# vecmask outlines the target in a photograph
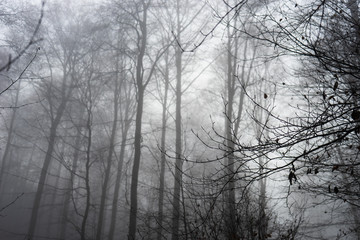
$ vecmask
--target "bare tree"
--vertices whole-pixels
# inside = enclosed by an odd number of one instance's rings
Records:
[[[169,46],[167,46],[159,51],[152,62],[148,72],[144,67],[144,58],[147,50],[148,30],[148,11],[152,2],[143,0],[135,3],[135,13],[129,13],[135,24],[131,27],[137,32],[136,46],[137,44],[137,51],[135,75],[135,80],[137,91],[137,103],[135,123],[134,158],[131,180],[131,191],[130,200],[131,204],[130,209],[130,215],[128,239],[132,240],[136,238],[137,214],[138,209],[137,204],[137,196],[138,180],[141,155],[141,144],[142,138],[141,134],[142,124],[142,118],[144,102],[144,96],[145,90],[151,79],[157,62]]]
[[[123,71],[123,69],[119,67],[119,58],[117,54],[116,61],[116,67],[115,71],[116,71],[113,96],[113,101],[114,103],[113,108],[114,114],[113,118],[113,122],[110,135],[109,147],[108,154],[106,161],[106,165],[105,174],[102,186],[101,195],[101,199],[98,219],[98,223],[96,235],[96,239],[98,240],[102,239],[102,232],[104,216],[105,204],[107,196],[107,191],[109,187],[108,185],[110,178],[110,172],[112,165],[115,148],[115,144],[116,136],[118,125],[119,110],[120,104],[120,97],[121,89],[123,84],[122,83],[126,80],[122,79],[119,79],[119,71]]]
[[[57,25],[61,23],[56,20],[62,19],[61,12],[54,15],[53,22],[48,25],[47,33],[49,38],[48,43],[44,48],[44,55],[49,70],[50,82],[44,81],[38,85],[38,92],[43,95],[46,100],[42,105],[49,115],[50,127],[49,126],[48,144],[35,196],[34,203],[32,210],[27,238],[33,240],[35,232],[41,200],[43,193],[47,175],[53,156],[55,146],[57,139],[57,131],[60,124],[68,103],[82,75],[80,64],[86,54],[86,50],[82,49],[82,40],[79,34],[75,34],[71,25],[67,28]],[[58,62],[63,74],[59,75],[52,65]],[[52,27],[57,29],[58,39],[54,39],[50,35],[52,32]]]
[[[137,108],[136,113],[135,134],[135,138],[134,145],[135,151],[132,174],[131,181],[131,200],[130,213],[129,228],[128,239],[132,240],[136,239],[137,213],[137,199],[138,177],[140,165],[141,151],[141,138],[142,118],[144,98],[144,91],[146,87],[150,80],[151,74],[148,79],[144,83],[144,74],[143,61],[147,44],[147,12],[151,2],[140,1],[141,12],[135,13],[138,15],[132,15],[138,22],[140,29],[140,33],[138,36],[137,42],[139,50],[136,63],[136,77],[135,77],[137,89]]]
[[[18,77],[15,79],[11,79],[11,81],[8,85],[2,86],[0,93],[1,96],[5,93],[18,83],[16,92],[15,101],[9,108],[13,108],[13,112],[10,121],[7,139],[4,152],[2,156],[0,174],[0,191],[4,173],[7,163],[14,132],[14,124],[16,120],[16,114],[19,102],[20,89],[21,79],[25,73],[28,68],[35,59],[37,55],[38,49],[37,49],[31,58],[23,69],[19,71]],[[21,57],[26,58],[25,54],[28,53],[32,46],[35,45],[42,40],[37,37],[43,18],[45,1],[43,1],[38,21],[34,29],[31,29],[30,35],[30,39],[25,46],[19,46],[9,40],[7,41],[9,46],[13,48],[12,50],[16,53],[14,57],[10,52],[7,56],[5,51],[1,51],[0,70],[1,75],[6,72],[9,72],[11,66],[20,60]],[[12,14],[9,9],[0,12],[0,21],[4,23],[11,22],[10,18]]]
[[[295,74],[302,81],[291,91],[287,82],[275,83],[287,94],[291,94],[290,102],[288,108],[297,113],[287,117],[285,112],[278,114],[265,110],[271,120],[272,124],[259,123],[270,135],[260,143],[248,145],[238,140],[234,152],[241,152],[246,162],[262,157],[268,163],[273,163],[264,168],[262,172],[252,175],[253,179],[261,179],[267,176],[286,171],[289,185],[297,184],[301,191],[306,191],[309,196],[321,194],[327,201],[339,203],[343,206],[348,205],[353,213],[359,205],[357,198],[358,186],[357,182],[358,174],[358,166],[356,162],[358,151],[355,146],[359,144],[358,131],[359,95],[357,50],[358,46],[359,10],[357,1],[315,1],[310,4],[288,1],[287,4],[273,2],[279,7],[277,11],[255,11],[251,12],[257,24],[250,32],[247,28],[237,30],[251,37],[261,40],[264,45],[271,46],[275,49],[275,53],[272,57],[286,55],[298,58],[303,65]],[[348,223],[354,227],[358,221],[354,215],[354,220]],[[356,231],[350,230],[346,234],[358,235]],[[283,162],[280,165],[274,162]],[[310,180],[315,178],[319,181]]]
[[[176,2],[176,38],[179,45],[176,46],[175,55],[176,77],[176,105],[175,128],[176,135],[175,146],[175,154],[176,154],[174,187],[173,204],[172,229],[172,239],[175,240],[179,239],[179,223],[181,210],[180,209],[180,194],[182,183],[182,168],[183,162],[182,151],[182,122],[181,118],[182,88],[182,59],[181,38],[180,8],[180,1],[178,0]]]
[[[71,217],[70,210],[74,187],[75,187],[74,181],[75,181],[77,172],[80,152],[81,142],[83,133],[83,127],[82,125],[83,121],[85,108],[81,107],[78,122],[74,123],[76,131],[72,160],[71,166],[69,166],[70,177],[67,181],[65,194],[62,208],[61,221],[60,233],[59,235],[60,239],[66,239],[67,227]]]

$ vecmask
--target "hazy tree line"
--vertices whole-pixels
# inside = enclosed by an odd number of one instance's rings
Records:
[[[360,22],[358,1],[316,0],[307,2],[283,1],[218,0],[204,1],[178,0],[138,0],[76,1],[3,1],[0,5],[0,22],[3,29],[0,48],[0,112],[1,116],[0,205],[0,239],[228,239],[360,239],[359,164],[360,139],[359,66]]]

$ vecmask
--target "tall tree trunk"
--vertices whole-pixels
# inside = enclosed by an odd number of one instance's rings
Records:
[[[143,106],[144,102],[144,96],[145,86],[143,82],[143,60],[147,43],[147,10],[149,6],[150,2],[146,4],[144,0],[142,3],[143,7],[143,14],[142,19],[139,23],[141,32],[141,37],[140,35],[138,40],[139,48],[139,53],[137,58],[136,73],[137,97],[137,108],[135,125],[134,154],[134,158],[131,181],[130,204],[130,216],[129,225],[128,240],[135,240],[136,236],[137,222],[137,197],[138,181],[140,162],[141,155],[142,125]]]
[[[172,240],[179,240],[179,227],[180,215],[181,211],[180,208],[180,204],[181,198],[180,198],[182,183],[182,167],[183,163],[182,154],[182,145],[181,112],[181,106],[182,88],[181,84],[182,70],[182,51],[180,46],[176,46],[176,57],[175,55],[176,67],[176,81],[177,79],[176,88],[176,117],[175,121],[176,135],[176,152],[175,175],[174,184],[173,207],[173,213],[172,236]],[[177,38],[178,44],[181,44],[180,27],[180,19],[179,0],[177,0]]]
[[[56,201],[58,197],[59,182],[61,174],[62,165],[60,163],[56,162],[52,162],[50,166],[50,169],[54,169],[57,171],[54,174],[53,178],[55,178],[54,187],[52,190],[52,194],[50,196],[50,200],[48,204],[49,205],[48,216],[47,224],[48,224],[46,231],[46,236],[51,237],[55,237],[50,235],[57,231],[52,231],[53,225],[57,222],[55,221],[54,220],[54,213],[58,212],[59,210],[56,206]],[[63,151],[61,152],[64,152],[64,144],[63,147]]]
[[[112,208],[110,225],[109,236],[109,240],[113,240],[114,236],[115,226],[116,223],[117,209],[119,195],[122,172],[123,165],[125,152],[128,131],[130,127],[130,122],[126,123],[125,122],[125,126],[122,132],[122,138],[118,165],[116,178],[115,182],[115,186],[112,204]]]
[[[61,224],[60,231],[60,238],[61,240],[65,240],[66,239],[66,235],[67,225],[69,213],[70,204],[73,188],[74,183],[75,175],[77,168],[79,156],[80,150],[79,152],[81,141],[81,127],[77,127],[77,133],[75,139],[75,144],[73,158],[72,166],[70,172],[70,178],[67,182],[66,193],[65,193],[63,209],[62,214]],[[83,113],[80,114],[81,118],[79,125],[80,124],[81,124]]]
[[[131,102],[132,98],[132,92],[130,87],[125,80],[125,76],[122,76],[123,81],[122,88],[126,96],[126,100],[124,102],[124,113],[120,110],[121,117],[123,124],[121,125],[122,131],[121,144],[119,157],[116,176],[114,191],[112,203],[112,208],[110,224],[109,235],[109,240],[112,240],[114,237],[115,228],[117,212],[119,194],[120,190],[120,185],[122,176],[122,172],[123,166],[126,147],[128,132],[130,128],[131,122],[133,118]]]
[[[50,132],[48,145],[46,153],[39,180],[36,193],[32,210],[31,214],[30,223],[27,236],[27,240],[32,240],[34,237],[38,215],[41,199],[43,192],[46,178],[49,166],[51,162],[56,140],[57,128],[59,124],[66,106],[67,101],[67,97],[62,99],[62,101],[56,112],[55,118],[51,122]]]
[[[131,100],[131,93],[130,89],[125,80],[125,76],[121,76],[121,87],[116,91],[120,94],[121,89],[125,89],[124,93],[128,98],[124,102],[125,112],[120,111],[122,122],[122,132],[120,152],[119,157],[116,175],[115,185],[112,203],[112,209],[110,222],[109,235],[109,240],[112,240],[114,237],[115,228],[117,212],[117,207],[119,195],[123,164],[126,146],[128,130],[129,130],[132,116],[130,116]],[[117,72],[116,81],[119,81],[118,72],[120,71],[118,62],[119,62],[118,56],[116,66]],[[128,87],[129,93],[125,92]],[[117,108],[121,107],[118,103]],[[121,70],[123,67],[121,65]],[[119,83],[116,83],[116,87],[117,85]]]
[[[158,211],[158,222],[157,239],[159,240],[162,238],[163,210],[164,195],[165,181],[165,171],[166,155],[165,148],[166,136],[167,114],[166,115],[167,110],[167,106],[169,83],[169,65],[168,54],[166,54],[165,62],[166,66],[165,65],[164,83],[165,81],[164,97],[162,105],[162,122],[161,145],[160,147],[161,151],[160,174],[159,194]]]
[[[236,227],[236,217],[235,213],[236,209],[235,204],[235,197],[234,166],[234,156],[233,127],[233,107],[235,91],[233,77],[231,45],[231,39],[229,33],[228,45],[228,55],[227,62],[228,60],[227,85],[227,91],[228,99],[227,97],[226,116],[226,124],[225,131],[226,129],[227,148],[228,154],[226,166],[227,168],[227,186],[226,190],[227,198],[227,216],[228,218],[226,222],[228,230],[228,239],[236,239],[237,234]]]
[[[92,136],[92,107],[90,102],[90,106],[87,109],[87,122],[86,126],[88,133],[88,139],[86,151],[85,175],[85,179],[84,177],[85,182],[86,196],[86,201],[85,208],[82,221],[80,233],[81,237],[81,240],[85,240],[86,238],[86,226],[90,208],[90,198],[91,194],[90,189],[90,176],[91,156]],[[91,98],[91,93],[90,95],[90,100]]]
[[[19,83],[16,92],[14,107],[12,110],[13,111],[11,116],[9,129],[8,130],[8,134],[6,142],[6,144],[3,156],[2,157],[0,173],[0,194],[2,191],[2,184],[4,177],[4,172],[7,165],[8,156],[9,154],[12,141],[14,129],[14,124],[16,119],[16,115],[19,98],[20,93],[21,77],[18,81]],[[1,198],[0,200],[1,202]]]
[[[259,188],[260,192],[259,197],[259,221],[258,230],[259,240],[265,240],[267,237],[267,229],[268,223],[266,214],[265,210],[266,206],[266,178],[262,178],[259,182]],[[263,171],[264,165],[263,159],[261,157],[259,161],[260,169],[260,175]]]
[[[143,111],[144,91],[143,86],[138,86],[138,97],[135,128],[134,154],[134,158],[131,181],[130,205],[131,203],[130,210],[130,214],[129,229],[128,240],[135,240],[136,236],[137,208],[137,194],[138,178],[140,162],[141,152],[141,138],[142,116]]]
[[[144,95],[146,87],[150,81],[155,68],[158,61],[164,53],[168,48],[168,46],[159,51],[151,66],[146,79],[144,79],[144,74],[145,70],[143,66],[143,60],[145,55],[145,51],[147,46],[147,12],[151,3],[151,0],[147,1],[143,0],[142,3],[142,17],[136,17],[136,20],[139,26],[140,30],[138,33],[138,40],[137,44],[139,52],[138,54],[136,68],[136,78],[135,76],[137,91],[137,104],[135,126],[134,151],[134,158],[131,181],[130,200],[130,217],[129,224],[128,239],[132,240],[135,239],[137,226],[136,224],[137,220],[137,195],[138,181],[140,162],[141,155],[142,129],[142,120],[144,100]]]
[[[106,163],[105,177],[104,180],[101,193],[101,199],[99,213],[97,230],[96,235],[96,240],[101,240],[102,238],[103,219],[104,217],[105,204],[107,195],[108,184],[110,176],[110,172],[112,164],[112,158],[115,146],[115,139],[117,130],[118,116],[120,88],[117,76],[115,81],[114,96],[114,116],[111,134],[110,141],[109,151]]]

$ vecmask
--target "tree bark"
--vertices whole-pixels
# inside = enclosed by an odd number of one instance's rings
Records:
[[[105,176],[102,188],[101,197],[100,207],[99,212],[98,223],[96,236],[96,240],[101,240],[102,238],[102,232],[104,213],[106,199],[108,184],[110,176],[110,172],[112,164],[112,158],[115,146],[115,138],[117,130],[118,115],[119,101],[119,93],[120,89],[118,79],[115,80],[114,97],[114,116],[111,134],[110,141],[109,151],[106,163],[107,164],[105,172]]]
[[[234,119],[234,109],[233,109],[235,93],[236,93],[235,78],[236,61],[238,52],[238,39],[236,35],[234,38],[234,34],[230,32],[230,26],[227,26],[227,35],[228,39],[227,44],[227,84],[226,82],[227,90],[227,97],[225,123],[226,138],[227,156],[226,163],[227,187],[225,188],[226,192],[226,212],[227,218],[225,222],[227,227],[227,235],[228,239],[237,239],[238,235],[237,231],[236,218],[236,209],[235,186],[235,175],[234,166],[235,162],[234,147],[234,136],[236,128],[237,128],[236,119]],[[239,121],[239,117],[237,120]]]
[[[91,193],[90,188],[90,177],[91,155],[92,135],[92,109],[91,96],[91,92],[89,98],[90,102],[90,106],[87,107],[87,121],[86,126],[88,133],[88,139],[86,151],[85,178],[86,199],[86,203],[82,221],[80,233],[81,237],[81,240],[85,240],[86,238],[86,226],[90,208],[90,197]],[[88,86],[90,92],[90,86]]]
[[[137,197],[138,179],[140,163],[141,154],[142,128],[142,120],[144,99],[144,95],[145,87],[143,81],[143,58],[144,58],[147,41],[147,10],[149,6],[149,2],[147,5],[144,1],[142,2],[143,8],[143,12],[142,21],[139,22],[140,25],[141,35],[138,40],[139,46],[139,53],[137,58],[136,73],[137,97],[137,107],[135,127],[134,152],[134,158],[131,181],[130,204],[130,216],[129,225],[128,240],[135,240],[136,236],[137,222]]]
[[[70,178],[67,183],[67,188],[66,193],[64,199],[64,203],[61,222],[60,233],[60,239],[62,240],[66,240],[66,232],[68,219],[70,204],[74,181],[78,163],[79,156],[79,152],[81,140],[81,127],[79,127],[76,134],[74,152],[72,165],[70,173]]]
[[[172,235],[172,240],[179,240],[179,223],[181,210],[180,209],[180,204],[181,198],[180,198],[182,182],[182,167],[183,163],[182,154],[182,144],[181,111],[181,106],[182,88],[181,84],[182,72],[182,51],[180,46],[176,46],[176,57],[175,55],[176,67],[176,81],[177,79],[176,88],[176,117],[175,121],[176,135],[176,140],[175,144],[176,152],[175,175],[174,184],[173,207],[173,212]],[[179,0],[177,0],[177,38],[178,44],[181,44],[180,25]]]
[[[114,235],[115,227],[117,212],[117,208],[119,195],[120,187],[124,157],[126,144],[127,140],[127,136],[130,125],[129,120],[127,124],[126,122],[125,125],[124,129],[122,133],[122,138],[118,165],[116,178],[115,182],[115,186],[112,204],[112,209],[110,225],[109,236],[109,240],[113,240]]]
[[[112,240],[114,237],[115,228],[117,212],[117,208],[121,181],[124,158],[126,146],[128,131],[130,127],[131,121],[133,116],[130,116],[131,106],[131,98],[132,96],[131,89],[125,80],[125,76],[121,76],[121,86],[119,90],[124,89],[124,94],[126,98],[124,102],[124,114],[122,118],[122,132],[120,152],[119,157],[116,175],[115,185],[112,203],[112,208],[110,224],[109,233],[109,240]],[[118,64],[119,59],[117,59],[117,75],[120,70]],[[116,78],[118,82],[118,74]],[[122,107],[119,105],[116,107]],[[120,115],[122,112],[120,109]]]
[[[2,190],[2,183],[3,181],[5,168],[7,167],[7,163],[8,157],[9,154],[12,141],[14,129],[14,124],[16,119],[16,115],[19,98],[20,92],[21,79],[17,80],[19,81],[18,87],[16,91],[16,93],[14,107],[12,110],[13,111],[11,117],[10,124],[7,137],[6,144],[4,152],[2,159],[0,173],[0,193]]]
[[[59,182],[61,174],[62,165],[60,163],[56,162],[52,162],[50,165],[50,169],[54,169],[57,171],[55,172],[53,178],[55,178],[54,187],[53,191],[50,196],[49,195],[50,200],[47,204],[49,205],[48,216],[47,224],[48,224],[46,231],[46,236],[51,237],[51,235],[55,231],[52,231],[53,226],[55,222],[54,221],[54,213],[59,211],[56,206],[56,201],[58,196]],[[65,148],[63,144],[62,149],[63,153]]]
[[[135,133],[134,150],[134,158],[131,181],[130,206],[130,216],[129,227],[128,240],[135,240],[136,238],[137,211],[137,195],[138,177],[140,164],[141,150],[141,138],[142,116],[143,111],[144,91],[142,84],[141,86],[138,86],[138,97],[136,117]]]
[[[162,236],[162,232],[163,226],[162,227],[163,219],[163,205],[164,199],[165,177],[165,170],[166,156],[165,141],[166,143],[167,116],[166,111],[167,113],[167,106],[169,83],[169,66],[168,53],[166,56],[165,62],[165,66],[164,83],[165,81],[164,97],[162,107],[162,124],[161,141],[161,145],[160,147],[161,151],[160,174],[159,192],[158,213],[158,221],[157,240],[161,240]]]
[[[39,180],[36,193],[32,210],[31,214],[30,223],[27,236],[27,240],[33,240],[38,216],[41,199],[43,192],[48,169],[52,159],[52,156],[56,140],[57,128],[59,124],[66,106],[67,99],[63,99],[60,105],[57,110],[55,119],[51,123],[49,141],[46,153]]]

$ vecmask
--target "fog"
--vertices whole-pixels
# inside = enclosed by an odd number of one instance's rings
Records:
[[[149,0],[37,1],[5,1],[0,2],[0,116],[0,239],[15,240],[60,239],[64,240],[117,239],[230,239],[234,240],[297,239],[360,239],[359,165],[360,127],[359,2],[355,0],[341,1],[314,1],[192,0]]]

